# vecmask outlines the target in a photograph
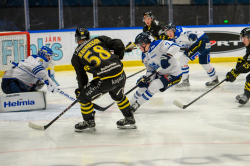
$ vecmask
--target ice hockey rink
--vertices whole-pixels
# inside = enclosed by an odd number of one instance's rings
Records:
[[[208,90],[205,86],[205,82],[210,80],[200,64],[190,64],[190,77],[191,91],[176,91],[173,87],[162,93],[156,94],[151,100],[140,107],[135,114],[137,125],[137,129],[127,130],[117,129],[116,122],[123,117],[116,104],[104,112],[97,112],[96,117],[96,132],[90,132],[76,133],[74,130],[74,125],[82,120],[79,104],[75,105],[45,131],[40,131],[34,130],[28,127],[28,121],[43,126],[47,124],[57,116],[73,102],[58,94],[47,93],[47,109],[31,111],[0,113],[0,166],[76,166],[80,165],[89,166],[118,166],[122,165],[139,166],[177,166],[181,165],[214,166],[250,166],[250,102],[243,107],[239,107],[235,100],[236,95],[243,93],[246,74],[240,75],[234,83],[225,82],[185,109],[180,109],[173,104],[174,99],[186,105]],[[74,90],[77,85],[74,71],[69,71],[65,72],[56,72],[56,79],[66,93],[74,96]],[[236,63],[213,63],[218,75],[220,81],[224,79],[227,72],[231,70]],[[104,95],[94,103],[104,107],[113,102],[108,95]],[[144,72],[139,74],[128,79],[126,85],[125,92],[135,86],[136,81]],[[142,67],[124,68],[128,76],[144,68]],[[134,94],[130,93],[128,99]]]

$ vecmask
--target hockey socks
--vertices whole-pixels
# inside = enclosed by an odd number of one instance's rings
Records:
[[[182,67],[182,71],[183,75],[182,76],[182,80],[184,80],[188,79],[189,73],[189,66],[187,65],[183,66]]]
[[[125,95],[121,101],[116,101],[117,103],[117,105],[121,111],[124,116],[127,117],[131,116],[130,107],[130,103],[127,97]]]
[[[209,77],[210,77],[212,81],[217,79],[216,71],[214,67],[209,63],[210,64],[203,64],[202,66],[207,73]]]
[[[148,101],[149,100],[153,97],[154,93],[150,92],[150,91],[148,88],[138,99],[137,101],[139,105],[141,105]]]

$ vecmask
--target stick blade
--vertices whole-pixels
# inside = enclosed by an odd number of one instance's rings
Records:
[[[182,109],[185,109],[183,104],[182,104],[176,100],[173,102],[173,104]]]
[[[28,126],[33,129],[36,130],[44,131],[45,130],[44,126],[40,126],[32,123],[30,121],[28,125]]]

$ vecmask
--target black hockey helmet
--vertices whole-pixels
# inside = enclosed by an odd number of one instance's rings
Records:
[[[153,17],[153,13],[150,11],[145,12],[143,13],[143,17],[151,17],[152,18]]]
[[[146,32],[142,32],[136,36],[134,44],[135,43],[137,45],[143,46],[142,45],[144,44],[151,43],[150,37],[149,34],[145,33]]]
[[[247,27],[243,29],[240,34],[240,40],[242,40],[242,37],[248,37],[249,40],[250,38],[250,27]]]
[[[79,40],[87,39],[86,40],[90,39],[90,34],[88,30],[84,27],[80,27],[82,28],[77,28],[75,32],[75,39],[77,43]]]
[[[176,30],[176,26],[174,24],[170,22],[171,23],[168,23],[165,27],[165,31],[167,31],[171,29],[174,31]]]

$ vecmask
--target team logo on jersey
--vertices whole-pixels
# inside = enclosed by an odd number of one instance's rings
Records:
[[[239,40],[239,35],[238,33],[223,31],[206,31],[205,33],[209,36],[209,40],[211,45],[211,49],[210,51],[211,53],[215,53],[230,52],[239,50],[244,49],[245,49],[245,45]]]
[[[39,64],[43,64],[43,59],[39,59],[38,63],[39,61]]]

